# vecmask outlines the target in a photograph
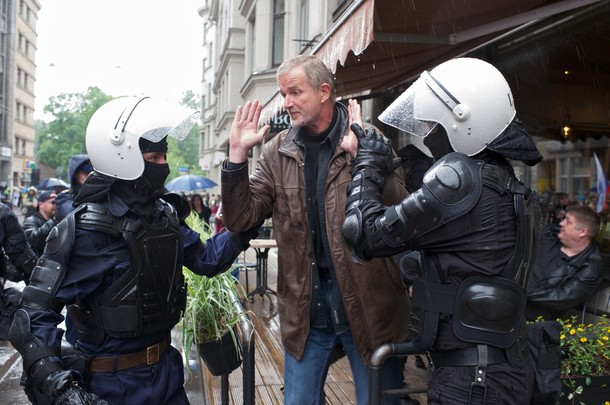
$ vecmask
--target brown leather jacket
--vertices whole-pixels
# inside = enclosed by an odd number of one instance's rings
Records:
[[[286,352],[301,360],[310,325],[310,301],[312,293],[312,247],[306,209],[306,202],[303,153],[294,142],[297,131],[291,128],[278,134],[265,145],[255,170],[248,180],[248,167],[229,172],[225,161],[222,173],[222,194],[225,226],[232,231],[245,231],[271,215],[278,247],[278,272],[277,289],[282,341]],[[334,268],[343,297],[345,311],[355,343],[364,363],[370,365],[370,356],[377,347],[385,343],[407,340],[410,303],[406,289],[393,258],[378,258],[362,264],[354,262],[349,248],[344,241],[341,230],[345,215],[347,188],[351,181],[349,155],[337,148],[329,164],[325,193],[326,224]],[[394,174],[386,182],[383,196],[385,204],[396,204],[408,194],[399,177]]]

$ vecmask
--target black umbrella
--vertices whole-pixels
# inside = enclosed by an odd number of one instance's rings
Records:
[[[46,178],[41,181],[36,187],[38,190],[53,190],[57,187],[68,188],[71,186],[68,183],[60,179],[51,177],[52,178]]]

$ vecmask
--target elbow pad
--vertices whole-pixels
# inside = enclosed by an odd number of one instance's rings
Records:
[[[454,219],[462,216],[469,212],[478,201],[482,192],[482,162],[457,153],[451,153],[439,160],[424,176],[422,188],[406,198],[400,203],[388,208],[383,216],[379,218],[377,227],[382,233],[382,239],[389,247],[408,246],[410,241],[436,229]]]

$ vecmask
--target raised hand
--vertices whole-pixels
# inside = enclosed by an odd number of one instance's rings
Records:
[[[231,128],[229,139],[230,148],[229,151],[229,160],[234,163],[241,163],[247,160],[248,151],[253,147],[261,142],[265,133],[269,130],[270,125],[266,125],[258,130],[258,124],[262,108],[262,104],[256,101],[249,101],[243,106],[238,106],[235,115]]]
[[[356,156],[351,163],[352,167],[351,172],[353,174],[366,167],[372,168],[378,171],[384,176],[394,170],[391,141],[382,134],[377,132],[374,128],[368,128],[365,132],[359,124],[352,124],[351,128],[358,140],[358,150]]]
[[[357,124],[361,127],[363,127],[361,113],[361,108],[356,100],[350,99],[348,102],[348,113],[350,128],[352,124]],[[347,135],[343,137],[340,145],[340,149],[344,151],[349,153],[352,157],[356,156],[358,145],[358,141],[355,134],[351,131]]]

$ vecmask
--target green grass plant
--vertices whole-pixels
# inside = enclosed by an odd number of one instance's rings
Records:
[[[238,344],[234,332],[234,326],[240,322],[240,314],[234,303],[234,297],[239,296],[240,285],[231,274],[234,267],[212,278],[196,275],[184,267],[183,271],[187,288],[187,298],[186,307],[179,328],[181,329],[184,352],[188,354],[193,344],[198,345],[207,341],[219,340],[227,333],[231,333],[235,344]],[[186,220],[187,224],[194,230],[200,233],[202,241],[206,240],[212,235],[211,228],[192,213]]]

